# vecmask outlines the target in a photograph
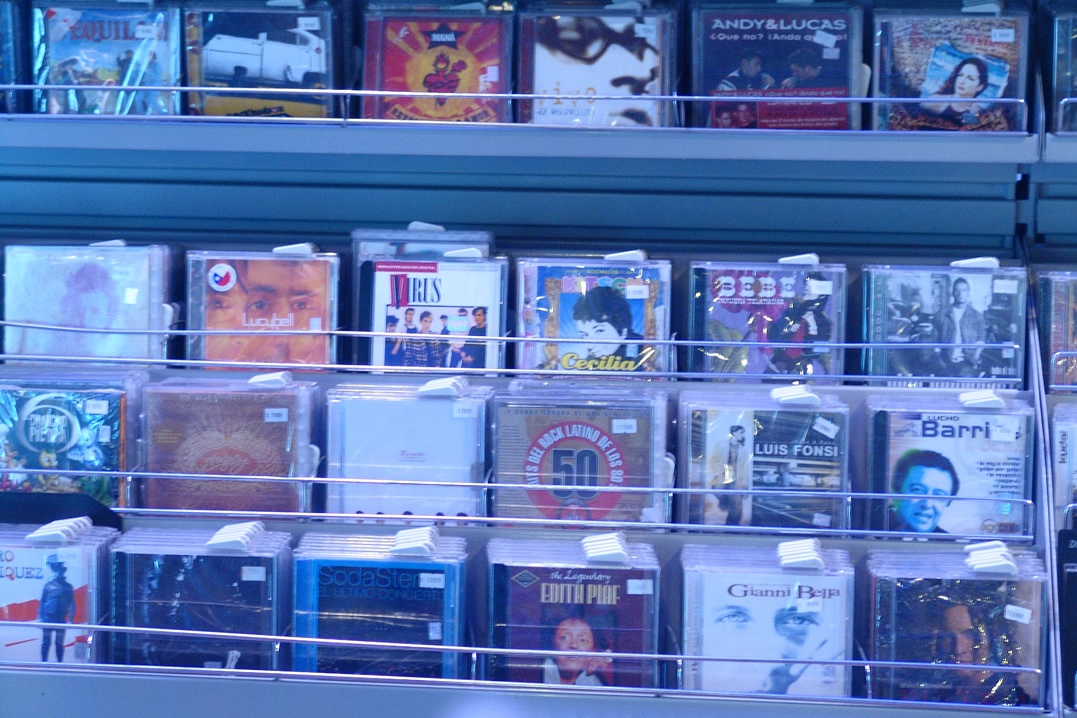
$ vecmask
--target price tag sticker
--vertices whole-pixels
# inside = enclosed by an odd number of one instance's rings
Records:
[[[243,566],[241,569],[241,581],[258,582],[266,582],[266,568],[263,566]]]
[[[1008,620],[1015,621],[1026,625],[1032,622],[1032,611],[1029,609],[1010,604],[1006,604],[1004,611],[1004,617]]]
[[[1016,40],[1015,29],[1011,28],[995,28],[991,30],[991,41],[998,43],[1012,43]]]
[[[994,279],[992,288],[994,293],[999,294],[1017,294],[1019,289],[1019,282],[1015,279]]]
[[[84,408],[87,415],[105,415],[108,411],[108,402],[105,400],[86,400]]]
[[[636,419],[613,419],[611,422],[611,429],[613,434],[636,434],[638,429]]]
[[[828,48],[832,48],[836,46],[838,40],[837,36],[822,30],[817,30],[812,37],[813,42]]]
[[[833,294],[833,282],[831,281],[808,279],[806,282],[806,291],[809,293],[822,296],[828,296]]]
[[[145,39],[155,39],[158,34],[157,26],[150,24],[139,24],[135,26],[135,38],[140,40]]]
[[[419,587],[427,589],[445,589],[445,575],[442,573],[419,573]]]
[[[452,414],[453,418],[458,418],[468,419],[478,417],[478,405],[474,402],[469,402],[457,401],[453,403]]]
[[[821,612],[823,607],[821,598],[801,598],[796,600],[795,609],[799,613]]]
[[[829,528],[832,524],[832,516],[828,514],[818,513],[814,513],[812,521],[813,525],[823,528]]]
[[[136,305],[138,302],[138,294],[139,292],[138,288],[129,288],[131,287],[125,289],[124,296],[124,303],[128,305]]]
[[[297,29],[313,32],[317,32],[320,31],[320,18],[316,17],[299,17],[297,23]]]
[[[1015,442],[1019,439],[1022,417],[1018,416],[1009,416],[999,415],[991,418],[989,423],[991,432],[991,440],[1002,442]]]
[[[441,622],[428,622],[428,640],[435,641],[439,641],[443,639],[443,631]]]
[[[101,443],[107,443],[111,441],[112,435],[111,426],[106,424],[99,427],[97,433],[97,441]]]
[[[265,423],[284,423],[288,421],[288,408],[268,408],[264,410],[264,419]]]
[[[830,439],[834,439],[837,435],[840,429],[838,425],[823,416],[817,416],[812,425],[812,429],[817,432],[822,434]]]
[[[628,285],[625,289],[625,298],[628,300],[645,300],[649,298],[650,294],[650,290],[648,284],[639,284],[635,285]]]
[[[653,595],[653,580],[649,579],[628,579],[626,582],[626,590],[628,595]]]
[[[634,32],[635,36],[646,40],[653,41],[657,39],[657,26],[654,18],[645,18],[640,22],[636,22],[634,26]]]

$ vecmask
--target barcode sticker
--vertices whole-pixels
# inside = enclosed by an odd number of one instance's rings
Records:
[[[840,430],[838,425],[822,416],[817,416],[812,425],[813,430],[824,435],[825,436],[830,439],[834,439]]]
[[[808,279],[806,283],[806,290],[808,293],[822,296],[833,295],[833,283],[832,281]]]
[[[626,590],[628,595],[653,595],[653,580],[649,579],[628,579],[626,582]]]
[[[647,300],[650,295],[650,287],[646,284],[636,284],[626,286],[625,291],[625,298],[628,300]]]
[[[991,30],[991,41],[998,43],[1011,43],[1015,41],[1015,29],[1011,28],[995,28]]]
[[[241,581],[262,582],[266,581],[266,568],[263,566],[243,566],[241,569]]]
[[[821,612],[823,607],[821,598],[801,598],[796,600],[796,610],[798,613]]]
[[[131,287],[125,289],[124,296],[124,303],[128,305],[136,305],[138,301],[138,288],[129,288]]]
[[[478,416],[478,404],[474,402],[457,401],[453,403],[453,418],[474,418]]]
[[[817,44],[830,48],[835,47],[837,43],[837,36],[822,30],[817,30],[812,37],[812,41]]]
[[[139,24],[135,26],[135,39],[155,39],[158,34],[158,30],[156,26],[151,24]]]
[[[1018,294],[1019,282],[1015,279],[995,279],[993,282],[993,292],[999,294]]]
[[[613,434],[633,434],[637,433],[637,419],[613,419],[611,422],[611,429]]]
[[[86,414],[93,415],[105,415],[108,411],[108,402],[105,400],[86,400],[84,408]]]
[[[315,32],[320,31],[320,19],[317,17],[299,17],[297,23],[297,29]]]
[[[442,573],[419,573],[419,587],[427,589],[444,589],[445,585],[445,575]]]
[[[428,622],[428,640],[437,641],[441,641],[443,637],[442,622]]]
[[[1010,604],[1006,604],[1004,611],[1004,616],[1007,620],[1016,621],[1025,624],[1029,624],[1032,619],[1032,611],[1029,609]]]
[[[268,408],[264,410],[264,419],[265,423],[284,423],[288,421],[288,408]]]

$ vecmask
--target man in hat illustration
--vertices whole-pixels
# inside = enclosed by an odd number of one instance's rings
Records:
[[[65,579],[66,567],[56,554],[50,554],[45,561],[53,576],[44,586],[40,600],[38,620],[42,622],[55,623],[67,623],[75,621],[75,600],[73,586]],[[47,661],[51,642],[55,641],[55,653],[57,662],[63,662],[65,629],[43,628],[41,651],[42,661]]]

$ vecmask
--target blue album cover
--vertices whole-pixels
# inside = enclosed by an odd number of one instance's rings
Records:
[[[667,371],[668,347],[644,344],[646,340],[669,340],[670,266],[668,262],[618,262],[524,259],[519,262],[519,335],[525,337],[569,339],[573,342],[529,342],[520,345],[518,367],[526,369],[555,369],[581,371]]]
[[[35,84],[86,86],[80,89],[35,92],[35,111],[53,114],[141,115],[166,115],[179,113],[179,93],[134,90],[141,86],[178,86],[180,81],[179,18],[177,10],[165,8],[126,7],[98,8],[75,6],[38,6],[33,9],[34,78]]]
[[[0,468],[55,469],[62,471],[123,471],[126,467],[125,425],[126,393],[119,391],[26,389],[0,386]],[[88,494],[108,507],[118,503],[118,479],[114,476],[95,475],[0,473],[0,491]]]
[[[15,82],[17,78],[15,43],[16,24],[15,17],[15,4],[11,2],[0,2],[0,84],[10,84]],[[0,94],[0,112],[13,112],[15,108],[15,98],[13,92]]]
[[[297,637],[306,637],[430,645],[461,645],[462,629],[460,617],[463,575],[455,564],[429,561],[389,561],[340,558],[296,558],[295,632]],[[434,652],[301,644],[295,648],[295,671],[440,678],[458,677],[459,654]]]
[[[276,556],[154,553],[155,548],[146,548],[144,554],[129,550],[114,552],[115,625],[122,626],[268,635],[279,635],[284,627],[278,624],[287,613],[280,608],[280,568]],[[135,665],[271,670],[277,667],[273,643],[267,642],[129,633],[119,633],[114,639],[114,662]]]

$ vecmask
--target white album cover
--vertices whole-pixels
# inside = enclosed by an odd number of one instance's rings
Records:
[[[476,369],[502,367],[503,348],[498,341],[481,341],[478,337],[501,336],[504,325],[503,305],[507,264],[503,260],[487,261],[429,261],[379,260],[374,262],[371,328],[375,332],[390,332],[399,337],[377,337],[372,340],[371,365],[392,367]]]
[[[389,484],[328,483],[329,511],[334,513],[475,516],[481,513],[484,454],[485,398],[420,397],[409,393],[342,392],[329,398],[328,477],[434,482],[477,483],[477,488]]]

